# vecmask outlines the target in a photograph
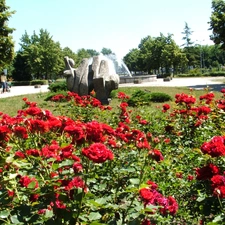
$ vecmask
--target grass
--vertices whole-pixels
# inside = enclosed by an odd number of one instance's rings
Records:
[[[11,116],[15,116],[16,115],[18,110],[22,109],[24,105],[24,101],[22,100],[25,96],[30,102],[36,102],[41,109],[46,109],[51,110],[53,114],[57,115],[58,113],[59,112],[53,110],[55,110],[55,104],[57,103],[43,100],[50,94],[46,93],[42,93],[38,94],[29,94],[18,96],[11,97],[7,98],[0,98],[0,112],[2,112]],[[130,96],[136,91],[138,90],[142,90],[150,92],[157,92],[166,93],[172,97],[174,99],[175,94],[179,93],[183,93],[195,95],[197,97],[206,93],[207,90],[195,90],[191,92],[189,88],[185,87],[137,87],[139,88],[133,87],[123,87],[113,91],[113,95],[116,96],[118,92],[123,92]],[[112,98],[110,105],[114,107],[118,106],[118,102],[116,98]],[[221,93],[217,91],[213,92],[217,97],[221,96]],[[162,103],[152,103],[152,105],[159,106],[163,105],[162,104]]]

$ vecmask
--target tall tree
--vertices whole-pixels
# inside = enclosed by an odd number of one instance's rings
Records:
[[[12,34],[14,30],[13,28],[9,28],[7,23],[12,14],[16,13],[14,12],[16,11],[9,11],[10,7],[6,6],[5,0],[1,0],[0,3],[0,67],[1,71],[3,69],[12,62],[14,55],[14,44],[13,39],[11,35]]]
[[[29,64],[30,72],[34,77],[38,79],[42,78],[49,79],[55,79],[58,75],[62,73],[64,66],[62,50],[58,42],[54,42],[52,38],[47,30],[40,29],[39,36],[34,31],[31,37],[26,33],[22,36],[20,46],[21,44],[21,51],[23,55],[27,60],[28,66]]]
[[[31,69],[29,65],[28,64],[28,58],[26,56],[25,57],[21,51],[18,51],[16,54],[16,55],[13,62],[13,66],[14,68],[12,72],[12,76],[13,80],[20,81],[27,81],[32,80]]]
[[[97,50],[91,49],[87,49],[87,51],[91,57],[99,55],[99,52],[95,51]]]
[[[143,60],[141,56],[141,51],[139,49],[135,48],[135,49],[130,50],[128,54],[125,55],[123,59],[125,63],[130,71],[135,73],[136,75],[136,72],[140,71],[144,71],[143,68],[144,67]]]
[[[141,39],[140,44],[138,46],[139,49],[142,49],[144,45],[145,42],[148,41],[149,37],[150,38],[152,37],[148,35],[148,36],[145,37]]]
[[[83,48],[82,48],[78,50],[77,53],[77,61],[75,61],[76,67],[78,67],[83,59],[86,58],[90,58],[91,56],[87,50]]]
[[[209,21],[210,26],[209,30],[212,30],[212,34],[210,37],[211,41],[212,39],[214,43],[218,45],[221,45],[221,48],[225,50],[225,1],[223,0],[213,0],[212,3],[212,13],[210,19],[210,23]]]
[[[181,39],[185,41],[185,43],[181,46],[184,46],[188,48],[189,47],[194,43],[192,42],[190,36],[192,35],[193,31],[192,32],[190,28],[187,23],[186,21],[185,24],[184,31],[181,33],[185,36]]]
[[[107,55],[114,54],[111,49],[103,47],[101,51],[101,52],[103,55]]]
[[[168,36],[164,36],[161,32],[159,37],[149,37],[143,44],[141,51],[144,61],[146,64],[146,68],[148,72],[149,72],[153,71],[154,73],[158,70],[163,70],[159,72],[162,72],[167,75],[171,73],[171,68],[177,68],[182,64],[187,63],[187,61],[186,56],[182,53],[181,49],[177,46],[175,42],[172,38],[172,34],[168,34]]]
[[[77,57],[76,53],[73,52],[69,47],[65,47],[65,49],[64,47],[62,51],[63,57],[68,56],[68,57],[73,59],[75,63],[77,59]]]

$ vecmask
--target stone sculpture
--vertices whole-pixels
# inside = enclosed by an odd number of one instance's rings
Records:
[[[92,90],[94,90],[96,94],[96,98],[101,101],[102,104],[109,104],[109,100],[110,94],[112,90],[118,89],[119,83],[119,76],[120,75],[116,74],[112,60],[111,60],[106,57],[99,55],[100,56],[95,56],[89,59],[84,58],[78,68],[74,68],[75,65],[74,60],[66,56],[64,59],[66,68],[64,72],[64,76],[66,77],[67,87],[69,91],[77,93],[81,96],[85,95],[89,95]]]

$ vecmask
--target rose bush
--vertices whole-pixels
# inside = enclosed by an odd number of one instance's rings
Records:
[[[192,94],[177,94],[174,101],[163,105],[152,112],[146,107],[133,108],[128,106],[127,102],[130,97],[119,91],[118,96],[120,103],[117,109],[113,109],[109,106],[102,106],[98,100],[90,96],[81,97],[74,93],[62,94],[52,97],[52,101],[56,102],[60,116],[56,116],[48,110],[39,108],[35,102],[24,99],[25,105],[13,118],[1,112],[0,125],[0,224],[70,224],[78,225],[116,224],[126,225],[139,224],[143,225],[158,224],[223,224],[225,220],[224,210],[225,186],[224,164],[225,140],[224,134],[225,102],[222,90],[221,99],[215,99],[214,93],[208,92],[198,99]]]

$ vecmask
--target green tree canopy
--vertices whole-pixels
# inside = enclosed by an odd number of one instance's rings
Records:
[[[128,54],[125,55],[123,59],[125,63],[129,69],[131,71],[137,73],[135,72],[142,71],[143,69],[143,61],[142,57],[141,52],[139,49],[135,48],[135,49],[130,50]]]
[[[185,23],[185,27],[183,32],[181,33],[185,36],[181,39],[185,41],[185,43],[181,46],[184,46],[188,48],[189,47],[194,43],[191,41],[191,37],[190,36],[192,35],[193,31],[192,32],[190,28],[187,23],[186,21]]]
[[[144,62],[146,63],[146,67],[147,71],[154,71],[162,70],[164,74],[168,74],[171,73],[171,68],[176,68],[182,64],[188,63],[185,54],[183,54],[181,50],[177,44],[175,42],[172,37],[174,35],[170,34],[166,36],[164,36],[161,32],[159,37],[149,37],[143,43],[141,48],[141,52],[143,56]]]
[[[72,51],[69,47],[65,47],[64,49],[63,47],[62,53],[63,57],[68,56],[68,57],[73,59],[75,63],[77,60],[77,54]]]
[[[14,68],[12,72],[12,76],[13,80],[20,81],[27,81],[32,80],[31,71],[31,69],[29,65],[28,64],[28,58],[26,56],[25,57],[21,51],[18,51],[16,54],[16,55],[13,62],[13,68]]]
[[[211,15],[209,25],[210,23],[210,28],[208,29],[212,30],[212,34],[210,37],[210,39],[214,41],[215,44],[220,45],[222,49],[225,49],[225,1],[221,0],[213,0],[212,3],[212,10],[213,10]]]
[[[87,51],[91,57],[99,55],[100,53],[93,49],[87,49]]]
[[[116,54],[114,53],[113,53],[111,49],[103,47],[101,51],[102,54],[105,55]]]
[[[20,45],[21,47],[21,52],[23,56],[27,59],[27,64],[30,68],[30,72],[34,78],[41,79],[39,78],[51,79],[55,79],[57,75],[61,74],[64,68],[64,64],[62,50],[58,42],[54,42],[48,31],[41,28],[38,36],[34,31],[30,38],[26,31],[22,37]]]
[[[78,67],[83,59],[86,58],[90,58],[91,56],[87,50],[83,48],[82,48],[78,50],[77,53],[77,61],[75,61],[76,67]]]
[[[1,71],[3,69],[12,62],[14,55],[14,44],[13,39],[11,35],[12,34],[14,30],[13,28],[9,28],[7,23],[12,14],[16,13],[14,12],[16,11],[9,11],[10,7],[6,6],[5,0],[1,0],[0,3],[0,67]]]

